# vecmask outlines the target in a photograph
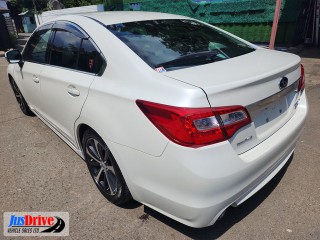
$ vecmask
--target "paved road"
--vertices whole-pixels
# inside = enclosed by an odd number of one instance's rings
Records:
[[[98,191],[90,177],[85,164],[73,151],[36,117],[25,117],[20,111],[6,78],[6,64],[4,59],[0,57],[0,184],[0,225],[2,229],[3,211],[67,211],[70,215],[70,239],[211,239],[298,239],[320,239],[320,130],[320,60],[304,59],[307,73],[307,90],[310,106],[310,112],[304,132],[299,142],[292,162],[265,187],[254,196],[238,208],[232,208],[228,210],[224,218],[214,226],[202,229],[193,229],[178,223],[135,202],[128,205],[124,208],[117,207],[107,202]]]

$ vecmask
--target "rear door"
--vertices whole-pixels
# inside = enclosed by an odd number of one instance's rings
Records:
[[[90,38],[83,33],[77,26],[66,22],[58,22],[53,27],[54,34],[50,49],[49,58],[49,64],[43,70],[40,75],[41,83],[41,96],[42,100],[41,105],[40,114],[58,131],[73,144],[76,146],[74,126],[75,121],[79,116],[83,105],[87,97],[90,86],[95,77],[98,75],[101,69],[103,60],[99,52]]]

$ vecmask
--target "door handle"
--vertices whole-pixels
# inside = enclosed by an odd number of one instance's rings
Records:
[[[35,83],[39,83],[40,82],[39,78],[35,75],[33,75],[33,80]]]
[[[80,91],[76,89],[76,87],[72,85],[69,85],[68,88],[68,90],[67,90],[70,95],[74,97],[79,96],[80,95]]]

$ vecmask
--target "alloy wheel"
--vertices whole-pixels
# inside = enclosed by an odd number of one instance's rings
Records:
[[[9,81],[11,82],[12,88],[14,92],[16,99],[22,111],[24,111],[26,106],[25,106],[23,97],[18,87],[14,81],[13,80]]]
[[[85,150],[87,157],[87,161],[89,170],[97,186],[108,195],[113,196],[117,194],[117,177],[115,173],[114,167],[110,159],[111,158],[111,154],[108,148],[104,146],[97,140],[93,138],[89,138],[86,143]]]

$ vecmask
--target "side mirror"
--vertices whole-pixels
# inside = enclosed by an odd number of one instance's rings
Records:
[[[5,56],[6,60],[10,63],[8,64],[21,63],[22,61],[22,56],[19,50],[13,49],[15,50],[11,50],[5,53]]]

